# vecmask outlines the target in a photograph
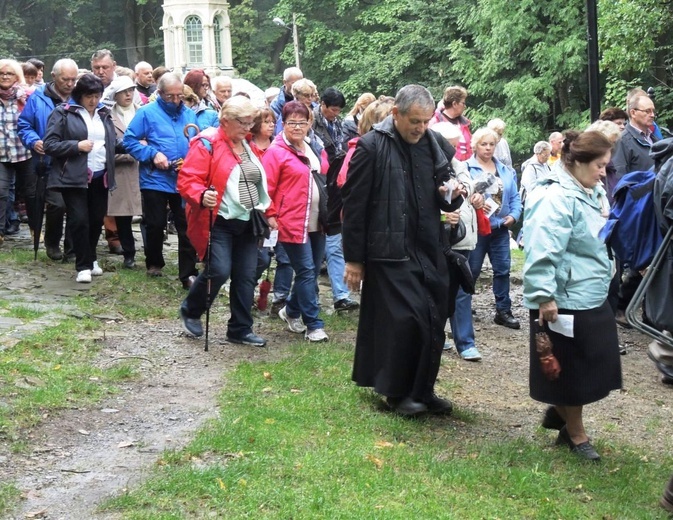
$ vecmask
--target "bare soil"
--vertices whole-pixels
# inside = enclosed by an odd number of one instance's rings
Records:
[[[203,341],[184,336],[178,320],[148,323],[108,322],[97,362],[100,366],[131,362],[137,367],[139,377],[119,387],[119,393],[96,406],[66,410],[46,417],[38,427],[24,433],[28,451],[17,455],[0,444],[0,481],[16,483],[23,493],[23,500],[15,512],[6,518],[91,519],[115,519],[117,515],[98,513],[97,504],[142,482],[164,450],[181,448],[204,422],[218,413],[217,395],[226,387],[227,372],[241,361],[278,360],[297,337],[284,329],[278,319],[260,317],[256,331],[269,340],[269,348],[262,349],[224,343],[227,308],[220,303],[216,306],[209,353],[203,352]],[[528,398],[527,311],[522,307],[520,285],[511,286],[515,313],[523,325],[519,332],[493,324],[493,297],[488,285],[474,298],[477,344],[484,358],[479,363],[461,361],[454,351],[446,352],[438,383],[438,392],[449,396],[457,407],[470,413],[476,420],[449,422],[456,435],[468,438],[500,439],[504,436],[532,438],[551,447],[554,436],[541,433],[537,426],[545,406]],[[642,449],[644,456],[671,452],[671,388],[661,384],[656,370],[645,355],[649,339],[636,332],[620,330],[620,338],[629,351],[623,358],[624,389],[586,408],[586,427],[595,439],[604,440],[603,453],[607,457],[612,442],[624,442]],[[339,338],[353,341],[354,331]],[[332,302],[325,300],[322,308],[328,308]]]

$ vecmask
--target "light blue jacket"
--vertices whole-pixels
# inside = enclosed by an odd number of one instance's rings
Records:
[[[492,215],[489,219],[492,228],[495,229],[501,227],[505,218],[510,215],[517,222],[521,216],[522,208],[521,199],[518,190],[515,172],[506,166],[495,158],[493,158],[498,175],[502,181],[503,187],[502,203],[498,212]],[[466,161],[471,176],[474,180],[480,178],[484,172],[474,155]],[[484,198],[490,198],[490,194],[484,194]]]
[[[525,240],[525,261],[523,271],[524,305],[530,309],[538,309],[541,304],[555,299],[558,309],[585,310],[597,308],[606,300],[612,272],[612,266],[605,244],[597,235],[606,222],[608,209],[606,193],[601,186],[596,186],[589,194],[578,185],[559,161],[546,178],[539,180],[536,188],[529,193],[526,204],[523,233]]]
[[[167,158],[171,162],[186,156],[189,146],[188,138],[184,134],[184,127],[188,124],[196,124],[196,113],[182,103],[177,107],[159,98],[155,101],[139,108],[136,114],[128,126],[123,139],[124,148],[140,163],[140,189],[147,189],[171,193],[176,193],[177,172],[172,168],[165,170],[161,170],[155,167],[153,160],[158,152],[162,152]],[[140,143],[143,139],[148,145]]]

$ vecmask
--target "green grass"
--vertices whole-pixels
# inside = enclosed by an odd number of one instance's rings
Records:
[[[566,450],[550,448],[551,438],[536,436],[535,440],[476,439],[472,433],[480,418],[465,414],[477,423],[470,427],[457,418],[406,420],[380,410],[374,393],[356,387],[350,380],[353,347],[346,344],[330,343],[320,346],[293,345],[291,357],[275,363],[242,363],[230,377],[220,397],[220,417],[204,427],[184,450],[166,453],[145,485],[110,501],[104,510],[118,512],[125,519],[181,519],[214,517],[232,519],[312,519],[509,518],[638,519],[667,518],[655,506],[673,462],[669,456],[643,461],[640,450],[598,442],[597,448],[605,455],[602,464],[582,463]]]

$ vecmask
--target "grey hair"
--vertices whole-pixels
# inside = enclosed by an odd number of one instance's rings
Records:
[[[182,80],[178,74],[174,72],[170,72],[163,75],[159,80],[157,84],[157,90],[164,92],[165,88],[171,85],[179,84],[181,85],[183,84]]]
[[[151,70],[152,68],[151,64],[145,61],[140,61],[135,65],[134,72],[137,73],[138,73],[139,69],[144,67],[145,68],[149,67]]]
[[[593,123],[587,127],[585,131],[595,131],[600,133],[604,135],[610,142],[615,143],[621,136],[621,132],[618,126],[613,121],[598,120]]]
[[[554,132],[550,134],[549,138],[549,142],[556,139],[563,138],[563,134],[560,132]]]
[[[226,101],[222,106],[219,116],[220,123],[224,120],[232,120],[237,118],[250,117],[256,118],[259,113],[259,109],[245,96],[233,96]]]
[[[53,66],[51,73],[54,75],[60,75],[65,67],[69,67],[73,68],[77,71],[79,68],[76,62],[69,58],[63,58],[56,61]]]
[[[114,62],[115,60],[113,55],[111,51],[107,49],[101,49],[94,52],[91,58],[91,62],[100,60],[106,57],[108,57]]]
[[[542,153],[546,151],[551,151],[552,147],[550,143],[546,141],[538,141],[534,146],[533,153],[537,155]]]
[[[418,105],[422,108],[434,111],[435,107],[435,102],[429,90],[421,85],[411,84],[403,87],[399,90],[395,98],[394,105],[400,114],[407,114],[413,105]]]
[[[495,131],[500,135],[505,131],[506,125],[504,121],[502,119],[498,118],[493,118],[495,119],[491,119],[487,124],[487,127]]]
[[[477,130],[472,136],[471,143],[471,147],[475,153],[478,145],[484,138],[488,137],[492,137],[495,141],[496,144],[499,140],[499,135],[493,130],[487,127],[482,127]]]
[[[290,78],[298,76],[299,78],[303,78],[303,72],[297,67],[289,67],[284,70],[283,77],[283,81],[288,81]]]
[[[211,84],[214,91],[218,86],[222,84],[226,84],[227,82],[230,86],[234,87],[233,86],[230,76],[221,75],[220,76],[216,76],[212,79]]]

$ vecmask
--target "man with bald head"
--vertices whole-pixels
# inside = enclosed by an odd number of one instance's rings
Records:
[[[147,103],[149,98],[156,89],[156,86],[152,75],[153,67],[148,62],[142,61],[137,63],[134,70],[135,74],[136,91],[140,94],[143,104]]]
[[[277,120],[282,119],[282,111],[285,104],[290,101],[294,100],[292,93],[292,87],[295,82],[303,78],[303,73],[298,67],[290,67],[285,70],[283,76],[283,86],[275,100],[271,102],[270,108],[273,110]]]
[[[52,81],[37,88],[27,101],[18,121],[18,128],[19,136],[25,146],[30,149],[33,155],[34,174],[47,175],[51,165],[51,157],[44,155],[43,140],[46,133],[48,117],[56,106],[68,100],[77,80],[78,68],[76,62],[71,59],[65,58],[57,61],[54,65],[51,73]],[[53,260],[60,260],[64,258],[60,243],[63,233],[63,224],[65,212],[65,205],[61,195],[58,191],[47,190],[44,235],[45,247],[49,258]],[[35,178],[32,183],[28,183],[27,198],[34,197]],[[71,251],[70,242],[66,234],[66,259]]]

